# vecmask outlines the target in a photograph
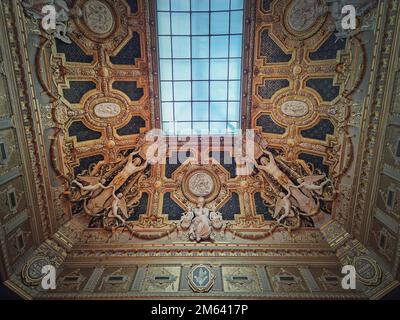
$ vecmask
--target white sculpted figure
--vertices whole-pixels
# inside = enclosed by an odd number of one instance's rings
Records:
[[[270,176],[295,199],[298,204],[300,210],[308,214],[316,212],[319,208],[319,207],[311,195],[306,195],[300,191],[294,183],[278,166],[276,162],[272,153],[265,149],[261,149],[269,158],[263,157],[260,159],[261,165],[255,163],[256,168],[262,171]]]
[[[326,179],[320,184],[319,185],[315,184],[317,182],[327,177],[324,175],[315,175],[311,176],[307,176],[302,178],[296,179],[299,184],[296,188],[303,189],[301,188],[307,189],[307,190],[316,192],[318,195],[322,195],[323,189],[325,185],[331,182],[331,180],[330,179]]]
[[[137,152],[133,152],[129,155],[126,163],[122,171],[111,181],[110,185],[114,186],[116,190],[120,188],[130,176],[143,170],[147,167],[148,163],[147,159],[144,164],[140,166],[141,162],[141,159],[137,157],[138,158],[133,158],[133,156],[138,154],[139,152],[138,150]]]
[[[126,219],[128,219],[129,218],[127,210],[127,206],[126,202],[122,193],[117,194],[116,196],[114,192],[113,194],[113,200],[112,202],[111,209],[108,214],[108,217],[117,219],[123,224],[125,223]],[[120,210],[122,214],[122,217],[119,213]]]
[[[258,169],[257,178],[260,178],[268,184],[265,187],[265,194],[268,198],[267,202],[274,209],[271,213],[272,217],[277,223],[274,228],[284,227],[289,231],[295,230],[302,225],[308,225],[308,223],[319,223],[326,220],[327,216],[325,211],[329,210],[329,206],[320,206],[328,202],[333,201],[335,193],[333,182],[328,178],[326,174],[320,174],[320,170],[314,168],[312,164],[309,164],[300,159],[286,158],[282,155],[275,155],[267,149],[268,143],[263,137],[259,136],[257,155],[259,157],[259,164],[254,159],[254,165]]]
[[[202,240],[214,240],[214,236],[212,233],[211,222],[209,218],[209,209],[204,206],[205,200],[203,197],[199,197],[198,200],[197,207],[193,209],[194,217],[190,226],[189,235],[190,240],[199,242]]]
[[[143,171],[147,168],[149,162],[137,156],[143,149],[140,139],[134,152],[127,153],[123,152],[119,155],[116,162],[108,163],[105,161],[101,161],[96,164],[91,164],[88,169],[84,170],[84,175],[78,175],[70,184],[71,190],[65,193],[69,195],[72,202],[78,203],[78,209],[83,209],[82,211],[92,218],[90,224],[101,225],[106,228],[121,227],[126,227],[126,222],[131,212],[127,209],[136,203],[134,203],[137,193],[133,193],[138,189],[139,180],[147,176]]]
[[[79,179],[75,179],[71,182],[71,186],[74,185],[78,186],[80,190],[80,196],[86,197],[88,194],[90,197],[94,197],[98,196],[104,189],[112,188],[110,187],[106,187],[105,185],[106,181],[105,179],[101,179],[97,177],[89,177],[81,176],[77,178]],[[82,183],[83,182],[87,184],[85,185]],[[79,182],[80,179],[82,182]]]
[[[283,192],[281,192],[276,202],[274,212],[272,217],[277,220],[278,224],[279,223],[288,217],[293,216],[294,216],[293,210],[292,209],[292,205],[289,199],[291,195],[290,191],[286,196]],[[281,213],[282,209],[284,211],[282,215]]]
[[[210,219],[212,227],[217,230],[221,229],[223,226],[223,220],[222,213],[220,212],[214,207],[210,213]]]
[[[190,240],[199,242],[203,240],[208,240],[215,241],[215,235],[212,230],[221,230],[224,226],[222,214],[216,210],[216,207],[213,207],[211,211],[205,207],[205,200],[203,197],[199,197],[197,201],[197,205],[195,208],[189,207],[187,212],[183,213],[179,223],[180,230],[189,230],[188,235]]]
[[[77,180],[76,179],[71,182],[71,184],[77,185],[81,190],[88,191],[95,191],[101,188],[104,189],[108,188],[103,185],[106,183],[105,179],[101,179],[99,182],[92,184],[85,185],[85,186]],[[83,177],[81,178],[85,180],[85,177]]]
[[[85,211],[89,214],[93,215],[98,213],[109,207],[109,203],[113,192],[117,190],[134,174],[138,175],[147,167],[148,163],[147,161],[142,165],[140,165],[142,161],[139,157],[135,158],[132,157],[140,152],[132,152],[128,157],[126,161],[125,165],[122,170],[118,173],[108,185],[108,188],[97,195],[91,197],[85,206]]]
[[[184,230],[186,230],[190,228],[192,221],[192,220],[194,217],[193,208],[191,207],[188,208],[190,209],[186,212],[182,213],[182,216],[180,220],[180,227]]]

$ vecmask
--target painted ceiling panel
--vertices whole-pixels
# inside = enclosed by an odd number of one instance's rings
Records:
[[[112,64],[121,65],[135,65],[135,59],[140,58],[141,58],[140,36],[137,32],[133,32],[132,37],[124,47],[120,50],[116,56],[112,56],[111,55],[110,60]]]
[[[260,56],[265,57],[267,63],[284,63],[289,61],[293,58],[291,54],[285,54],[285,53],[274,40],[270,37],[269,32],[271,32],[267,29],[262,31],[261,36],[261,41]]]
[[[70,62],[91,63],[92,63],[94,57],[90,55],[86,55],[82,49],[73,41],[72,40],[70,44],[67,44],[58,39],[56,39],[56,45],[57,51],[58,53],[62,53],[65,55],[66,61]]]

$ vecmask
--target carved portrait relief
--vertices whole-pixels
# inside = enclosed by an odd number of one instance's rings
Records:
[[[85,23],[86,23],[90,30],[97,34],[102,35],[109,33],[113,29],[114,22],[112,14],[109,8],[106,4],[101,1],[97,0],[90,0],[85,3],[83,8],[84,18]]]

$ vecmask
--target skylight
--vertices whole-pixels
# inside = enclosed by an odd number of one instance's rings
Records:
[[[243,0],[157,0],[157,25],[161,112],[161,122],[164,133],[168,135],[211,135],[236,133],[240,126],[241,79],[242,69],[243,15]]]

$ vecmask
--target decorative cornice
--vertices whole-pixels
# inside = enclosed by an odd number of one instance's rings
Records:
[[[338,223],[334,221],[322,226],[322,231],[328,242],[336,251],[337,256],[342,265],[353,265],[356,269],[358,282],[356,287],[360,288],[369,299],[379,299],[386,293],[399,285],[399,282],[393,278],[392,274],[382,268],[372,256],[368,249],[357,240],[352,239],[351,235]]]
[[[252,299],[262,300],[267,299],[298,299],[313,300],[317,299],[321,300],[344,299],[361,299],[364,297],[359,293],[331,293],[327,292],[309,293],[289,293],[277,292],[253,294],[249,293],[237,293],[213,292],[212,293],[202,294],[203,298],[225,299],[229,298]],[[145,292],[141,293],[135,292],[129,292],[125,293],[91,293],[79,294],[79,299],[106,299],[112,300],[119,299],[117,300],[144,299],[169,299],[173,296],[174,299],[190,299],[199,298],[199,294],[192,292],[157,293]],[[38,298],[43,299],[69,299],[76,298],[77,294],[75,293],[49,293],[39,295]]]
[[[360,164],[356,173],[356,190],[353,205],[354,211],[351,229],[353,236],[365,242],[366,236],[366,232],[372,215],[372,205],[375,200],[373,196],[376,186],[379,167],[379,162],[381,155],[380,151],[384,145],[379,140],[384,136],[387,117],[387,112],[389,108],[389,104],[391,85],[388,80],[391,76],[391,71],[397,70],[392,67],[394,59],[391,59],[396,41],[396,36],[395,32],[399,5],[399,1],[395,0],[388,1],[380,1],[375,43],[373,60],[371,64],[372,75],[369,83],[367,104],[364,117],[366,120],[362,129],[359,147],[359,156],[356,162]]]
[[[5,233],[8,234],[18,226],[28,219],[28,212],[27,210],[23,210],[23,211],[19,213],[14,216],[8,221],[4,224]]]
[[[16,167],[10,170],[5,174],[0,176],[0,185],[6,184],[8,182],[22,175],[22,172],[20,167]]]
[[[32,283],[29,274],[29,268],[39,260],[44,259],[58,269],[60,269],[73,245],[79,240],[79,237],[82,233],[81,227],[72,221],[65,224],[54,234],[52,238],[45,241],[29,256],[24,264],[19,266],[13,273],[8,282],[9,287],[25,298],[32,298],[37,296],[38,292],[36,287],[38,283]]]
[[[398,168],[396,168],[387,164],[384,164],[383,167],[382,173],[400,182],[400,169]]]
[[[28,64],[29,63],[25,30],[23,28],[23,15],[19,3],[11,0],[1,1],[2,13],[5,19],[4,30],[7,34],[6,39],[3,39],[9,49],[5,54],[7,63],[5,65],[6,71],[10,81],[15,84],[10,86],[10,97],[14,110],[16,127],[18,128],[18,142],[22,155],[22,160],[24,164],[24,175],[26,176],[28,192],[27,193],[28,201],[33,204],[31,210],[36,213],[33,221],[35,233],[35,237],[38,241],[48,238],[51,234],[51,227],[50,214],[44,178],[48,176],[43,170],[42,164],[44,143],[43,144],[42,135],[39,130],[35,130],[39,124],[35,120],[37,115],[35,113],[37,108],[36,104],[32,102],[31,93],[31,88],[28,84],[30,80],[26,78],[26,74],[31,74]]]
[[[376,207],[374,217],[382,223],[393,232],[396,234],[398,233],[399,229],[399,225],[397,221],[392,217],[391,216],[380,209]]]

